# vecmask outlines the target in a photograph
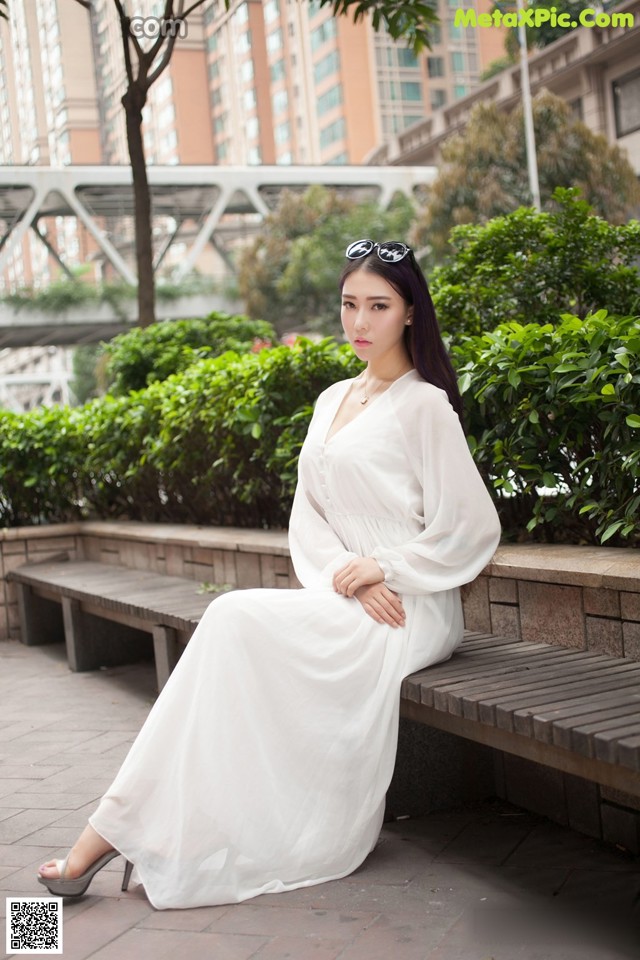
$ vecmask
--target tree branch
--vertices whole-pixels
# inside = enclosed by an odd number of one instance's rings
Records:
[[[181,13],[180,19],[185,20],[191,13],[194,10],[201,6],[207,0],[196,0],[182,15]],[[228,7],[230,0],[225,0],[226,7]]]
[[[150,48],[144,53],[146,69],[146,72],[151,68],[156,57],[161,49],[166,38],[160,31],[156,40]],[[165,0],[165,5],[162,17],[163,22],[174,20],[173,7],[173,0]],[[156,78],[166,65],[163,59],[158,69],[153,73]]]
[[[121,32],[127,77],[129,85],[135,82],[129,46],[129,40],[136,38],[132,38],[129,19],[126,14],[123,6],[121,0],[113,0],[119,16]],[[138,43],[136,49],[140,58],[142,51]]]
[[[152,85],[169,64],[178,35],[174,32],[168,39],[168,43],[162,58],[155,70],[148,77],[148,84]],[[175,15],[173,13],[173,0],[166,0],[165,11],[163,19],[170,19],[174,22],[186,22],[187,18],[191,12],[201,6],[207,0],[197,0],[184,12],[180,12]],[[152,63],[165,38],[160,36],[149,52],[154,54],[150,61]],[[180,0],[180,5],[183,5],[184,0]],[[227,4],[229,0],[224,0]]]
[[[176,34],[168,38],[169,39],[161,61],[153,72],[147,76],[147,80],[149,87],[153,84],[169,64],[177,38]]]

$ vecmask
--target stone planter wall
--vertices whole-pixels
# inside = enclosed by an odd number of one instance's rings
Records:
[[[66,553],[72,558],[93,560],[190,578],[204,584],[229,584],[234,587],[299,587],[289,556],[286,532],[215,528],[211,529],[186,525],[158,525],[129,522],[87,522],[0,530],[0,641],[19,638],[17,603],[14,587],[4,579],[9,570],[28,562],[43,562]]]
[[[481,575],[463,590],[466,628],[640,660],[640,550],[533,544],[501,546]],[[230,584],[235,587],[299,587],[289,556],[286,532],[127,522],[87,522],[0,530],[0,640],[18,637],[16,602],[12,587],[3,580],[8,571],[26,562],[43,561],[61,554],[187,577],[203,583]]]
[[[474,583],[464,588],[465,621],[467,628],[518,637],[526,641],[548,643],[640,661],[640,550],[557,545],[501,545],[490,563]]]

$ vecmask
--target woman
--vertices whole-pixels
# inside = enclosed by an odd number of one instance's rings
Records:
[[[360,376],[334,384],[319,397],[299,461],[299,477],[289,529],[291,556],[303,590],[255,589],[224,594],[212,602],[152,710],[119,773],[66,860],[43,864],[38,878],[56,895],[80,895],[100,868],[120,851],[128,860],[124,889],[133,863],[150,901],[158,909],[238,902],[261,893],[283,891],[347,875],[360,865],[377,842],[395,758],[401,679],[410,673],[449,657],[463,637],[459,586],[473,579],[490,559],[500,537],[496,512],[469,453],[460,422],[461,404],[454,373],[441,340],[427,285],[410,249],[401,243],[364,240],[350,244],[342,279],[342,322],[347,339],[367,367]]]

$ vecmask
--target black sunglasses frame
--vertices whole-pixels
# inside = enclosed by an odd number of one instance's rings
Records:
[[[412,254],[411,248],[399,241],[385,241],[381,243],[377,243],[369,239],[362,239],[349,244],[345,252],[345,256],[351,260],[357,260],[376,252],[379,259],[386,263],[397,263],[401,261],[406,257]],[[394,252],[400,250],[400,256],[394,255]],[[385,251],[390,252],[389,256],[384,255]]]

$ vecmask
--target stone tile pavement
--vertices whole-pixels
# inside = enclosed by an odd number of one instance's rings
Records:
[[[96,877],[86,897],[64,903],[64,957],[68,960],[166,960],[177,958],[224,960],[625,960],[640,957],[640,862],[624,853],[498,801],[385,825],[378,847],[359,870],[346,879],[231,906],[155,912],[139,887],[120,893],[122,861],[116,858]],[[35,880],[36,868],[45,858],[63,856],[118,767],[154,699],[154,681],[151,663],[78,674],[69,672],[62,646],[30,647],[0,642],[0,909],[5,916],[5,897],[40,897],[48,894]]]

